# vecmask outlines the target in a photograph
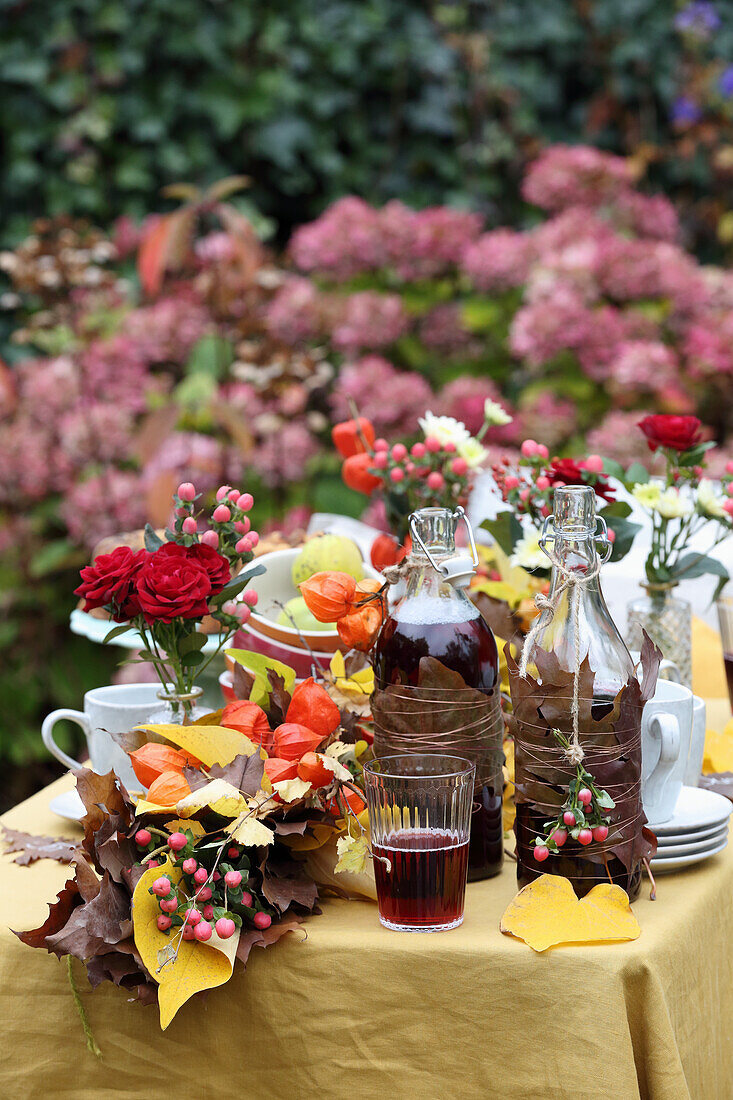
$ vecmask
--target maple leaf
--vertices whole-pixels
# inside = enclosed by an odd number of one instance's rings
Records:
[[[520,890],[505,911],[500,922],[501,931],[524,941],[539,954],[554,945],[635,940],[642,933],[630,906],[628,895],[621,887],[607,883],[596,885],[583,899],[578,899],[569,880],[560,876],[544,874]]]
[[[109,814],[123,814],[129,811],[129,799],[125,790],[119,782],[113,771],[101,776],[87,768],[72,772],[76,779],[77,792],[85,807],[86,813],[80,822],[84,830],[83,847],[90,855],[94,855],[94,836]]]
[[[73,842],[63,839],[44,836],[38,836],[0,826],[3,831],[2,842],[5,846],[8,853],[20,853],[12,862],[25,866],[39,859],[50,859],[65,863],[71,863],[75,856],[80,850]]]
[[[350,836],[339,837],[337,841],[337,848],[338,860],[334,869],[336,873],[343,872],[349,872],[357,874],[363,874],[369,866],[369,849],[367,839],[363,833],[356,837]]]
[[[59,957],[70,954],[82,960],[86,960],[97,954],[104,947],[116,944],[130,935],[132,928],[130,917],[130,898],[127,892],[111,880],[109,873],[105,871],[98,894],[87,903],[76,907],[72,912],[67,923],[57,932],[46,937],[46,945]]]
[[[283,857],[284,849],[276,847],[267,849],[260,864],[262,876],[262,890],[266,899],[283,913],[293,904],[312,910],[318,898],[318,889],[312,878],[305,873],[302,864],[297,863],[287,854]]]
[[[267,930],[254,930],[244,933],[239,938],[236,955],[245,967],[252,948],[258,946],[264,949],[271,946],[288,933],[301,930],[302,918],[294,914],[288,914],[288,919],[272,924]]]
[[[255,753],[249,756],[239,755],[229,764],[224,766],[214,765],[208,770],[212,779],[221,778],[248,796],[254,796],[261,788],[262,777],[264,772],[264,761],[260,753]]]
[[[13,932],[17,937],[28,946],[39,948],[44,947],[51,953],[52,949],[47,943],[47,937],[53,935],[66,925],[74,909],[82,903],[79,888],[75,880],[70,878],[65,884],[57,896],[57,900],[49,904],[49,914],[44,923],[38,928],[23,932]]]

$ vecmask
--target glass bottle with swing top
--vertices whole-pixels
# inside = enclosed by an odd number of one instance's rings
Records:
[[[525,642],[528,671],[540,687],[524,702],[512,682],[512,696],[515,701],[515,750],[517,869],[519,885],[525,885],[544,872],[569,877],[580,897],[599,882],[615,881],[634,897],[639,890],[641,859],[619,860],[613,847],[640,835],[643,819],[640,790],[641,764],[640,739],[641,707],[634,663],[609,613],[600,585],[599,571],[612,552],[604,519],[595,513],[595,492],[589,486],[564,486],[554,490],[554,514],[544,522],[540,545],[553,563],[550,590],[534,630]],[[560,812],[577,767],[567,760],[550,727],[557,727],[570,740],[574,731],[572,673],[584,666],[584,675],[578,679],[580,695],[577,732],[585,767],[592,773],[595,765],[600,786],[611,785],[618,805],[607,812],[610,829],[606,844],[580,844],[570,830],[560,849],[540,864],[533,856],[535,837],[543,835],[547,821]],[[550,682],[557,669],[563,686],[560,690]],[[623,837],[614,832],[614,822],[625,831]],[[542,660],[543,653],[557,660],[549,663]]]
[[[453,511],[442,508],[424,508],[410,515],[412,550],[405,593],[386,619],[377,642],[374,662],[376,693],[374,746],[377,756],[398,752],[451,752],[477,761],[477,775],[469,852],[469,879],[487,878],[501,870],[503,858],[502,801],[502,723],[499,692],[498,653],[493,633],[465,592],[479,562],[472,531],[462,508]],[[443,688],[426,687],[425,670],[420,661],[428,656],[462,679],[448,677]],[[414,727],[397,735],[395,723],[389,719],[399,705],[401,687]],[[469,535],[471,554],[456,550],[455,537],[458,522],[465,522]],[[450,714],[448,723],[434,716]]]

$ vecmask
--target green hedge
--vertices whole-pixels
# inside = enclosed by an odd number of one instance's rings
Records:
[[[104,225],[124,210],[140,216],[159,205],[160,186],[183,178],[203,183],[233,172],[249,172],[255,181],[253,199],[286,230],[316,214],[331,199],[351,191],[377,202],[397,195],[419,206],[433,202],[471,203],[499,222],[515,215],[517,175],[526,156],[548,141],[592,141],[611,149],[628,150],[642,142],[654,149],[661,182],[688,203],[716,184],[709,144],[669,158],[679,139],[668,118],[683,81],[733,55],[733,10],[721,1],[716,5],[723,25],[706,42],[689,42],[674,27],[675,7],[666,0],[487,0],[429,3],[424,0],[167,0],[0,0],[4,31],[0,45],[0,135],[4,169],[0,179],[0,210],[6,240],[19,234],[29,217],[62,212],[88,215]],[[714,127],[727,126],[725,104],[713,103]]]

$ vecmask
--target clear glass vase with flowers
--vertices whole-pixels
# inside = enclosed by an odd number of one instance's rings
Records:
[[[644,595],[631,601],[628,606],[627,642],[632,649],[639,649],[643,629],[660,648],[664,657],[677,664],[683,684],[691,686],[691,604],[675,595],[679,582],[709,574],[718,578],[716,596],[728,579],[726,567],[710,553],[730,535],[733,525],[733,463],[728,463],[719,485],[705,477],[706,453],[715,444],[702,441],[702,423],[694,416],[655,415],[646,417],[638,423],[651,451],[660,461],[660,475],[651,476],[644,466],[636,463],[625,472],[624,481],[632,496],[648,517],[650,524],[650,543],[645,565]],[[693,539],[704,549],[693,549]]]
[[[264,572],[264,566],[245,567],[252,561],[258,537],[247,514],[254,504],[252,495],[226,485],[219,487],[208,527],[200,533],[202,510],[196,506],[202,497],[190,482],[180,484],[174,496],[174,519],[163,540],[148,524],[145,530],[145,547],[137,550],[122,544],[109,553],[99,555],[81,571],[81,583],[74,591],[85,600],[84,611],[103,608],[117,624],[104,639],[109,642],[133,626],[141,638],[142,650],[137,659],[152,664],[163,686],[159,695],[165,704],[164,712],[153,717],[159,723],[185,724],[200,715],[195,703],[202,693],[195,680],[227,644],[242,623],[248,619],[257,600],[256,592],[244,590],[252,578]],[[216,623],[212,652],[203,653],[210,635],[199,628],[207,616]]]

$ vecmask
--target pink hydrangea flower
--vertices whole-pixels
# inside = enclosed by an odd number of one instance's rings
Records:
[[[410,321],[398,294],[383,294],[373,291],[362,291],[347,296],[341,303],[331,335],[336,350],[351,353],[388,346],[393,343],[408,330]]]
[[[526,201],[549,211],[561,210],[574,205],[597,207],[614,199],[633,183],[633,173],[629,162],[624,158],[609,154],[589,146],[570,146],[558,144],[547,148],[529,167],[522,185],[522,194]]]
[[[336,380],[330,402],[334,420],[343,420],[351,416],[348,398],[352,398],[361,414],[372,422],[378,435],[392,438],[415,432],[418,427],[418,418],[423,415],[434,399],[432,389],[424,376],[415,372],[401,372],[381,356],[371,355],[345,365]]]
[[[497,229],[484,234],[465,248],[461,258],[461,269],[477,289],[484,291],[501,291],[520,286],[526,281],[534,252],[532,236],[509,229]]]

